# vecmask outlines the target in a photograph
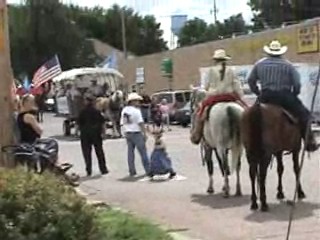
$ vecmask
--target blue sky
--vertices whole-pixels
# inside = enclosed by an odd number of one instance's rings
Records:
[[[141,14],[150,14],[155,15],[158,21],[161,22],[161,26],[164,31],[164,38],[169,42],[171,34],[170,28],[171,26],[170,15],[175,14],[187,14],[189,19],[196,17],[201,18],[211,23],[214,19],[210,12],[213,8],[213,0],[117,0],[119,1],[111,0],[63,0],[64,3],[74,3],[83,6],[93,7],[98,5],[107,8],[116,3],[122,6],[124,5],[132,7]],[[234,14],[242,13],[246,21],[250,21],[252,15],[250,9],[247,5],[248,0],[216,0],[218,11],[218,19],[222,20],[227,18]],[[18,3],[23,0],[8,0],[9,3]]]

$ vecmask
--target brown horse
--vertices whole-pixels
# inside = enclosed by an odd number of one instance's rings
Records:
[[[113,95],[108,98],[98,98],[96,101],[96,108],[102,112],[112,123],[113,129],[113,138],[117,138],[121,137],[121,128],[120,123],[121,113],[123,106],[124,101],[123,100],[123,95],[122,91],[118,90],[112,94]]]
[[[299,128],[297,120],[287,112],[281,108],[273,105],[262,104],[256,103],[244,113],[242,120],[242,133],[243,141],[246,151],[248,161],[250,168],[250,175],[252,190],[251,203],[251,210],[257,210],[258,208],[257,199],[255,186],[255,182],[258,178],[258,182],[260,189],[260,193],[261,211],[268,211],[268,206],[266,198],[266,192],[265,185],[267,173],[267,169],[274,155],[277,159],[278,181],[278,188],[277,199],[283,199],[284,197],[282,186],[282,175],[284,169],[282,159],[282,155],[285,150],[292,153],[294,168],[298,189],[298,199],[306,198],[300,183],[299,170],[299,155],[301,148],[301,132]]]

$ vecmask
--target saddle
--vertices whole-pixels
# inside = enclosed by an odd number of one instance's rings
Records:
[[[212,108],[213,107],[218,104],[218,103],[213,104],[208,106],[203,107],[203,112],[199,117],[202,121],[206,121],[209,120],[209,114]],[[238,102],[234,102],[234,103],[238,103],[240,105],[238,106],[243,106],[242,104]],[[218,102],[220,103],[224,103],[222,102]]]
[[[272,104],[260,104],[262,108],[266,108],[268,105],[278,108],[282,111],[283,114],[286,118],[291,124],[299,124],[299,120],[288,111],[280,106]]]

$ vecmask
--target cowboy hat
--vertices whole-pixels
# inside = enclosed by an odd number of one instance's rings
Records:
[[[263,50],[268,54],[274,56],[278,56],[282,55],[287,52],[288,48],[287,46],[282,46],[280,42],[277,40],[272,41],[269,45],[270,46],[264,46]]]
[[[132,94],[131,92],[128,96],[127,100],[128,102],[133,101],[140,101],[144,99],[138,94],[134,92]]]
[[[215,51],[213,56],[212,57],[213,59],[218,60],[230,60],[231,58],[231,57],[227,55],[225,50],[223,49],[219,49]]]

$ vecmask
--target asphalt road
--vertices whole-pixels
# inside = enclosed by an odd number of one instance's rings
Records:
[[[214,183],[216,194],[210,196],[206,194],[208,180],[206,168],[202,166],[199,148],[189,143],[189,130],[175,127],[173,131],[165,134],[164,138],[175,168],[179,175],[178,180],[149,182],[142,178],[133,181],[127,178],[128,173],[126,158],[126,144],[123,139],[115,140],[105,140],[104,146],[110,171],[110,175],[103,177],[97,175],[89,179],[84,178],[81,186],[82,190],[88,193],[92,198],[105,201],[109,204],[129,210],[162,224],[172,231],[179,232],[194,239],[211,240],[254,240],[261,239],[284,240],[286,235],[290,207],[285,202],[280,202],[276,200],[277,177],[276,172],[276,162],[269,171],[267,181],[267,193],[270,209],[269,213],[253,212],[249,210],[251,188],[248,173],[248,166],[244,156],[242,160],[243,166],[241,174],[243,197],[239,198],[233,197],[225,200],[221,194],[223,179],[216,165]],[[316,153],[306,160],[302,174],[302,184],[307,197],[305,201],[298,203],[295,212],[295,218],[292,228],[291,240],[320,240],[320,169],[319,164],[320,154]],[[62,133],[62,118],[56,118],[51,115],[46,115],[44,126],[46,136],[54,137],[60,141],[60,156],[62,160],[72,162],[75,166],[74,170],[81,175],[85,174],[83,161],[78,140],[74,138],[63,138]],[[287,199],[292,199],[295,184],[291,158],[285,158],[284,189]],[[137,155],[136,162],[139,173],[143,173],[139,156]],[[235,192],[235,176],[231,177],[231,191]],[[152,150],[152,137],[148,142],[149,150]],[[98,174],[97,164],[94,160],[95,173]]]

